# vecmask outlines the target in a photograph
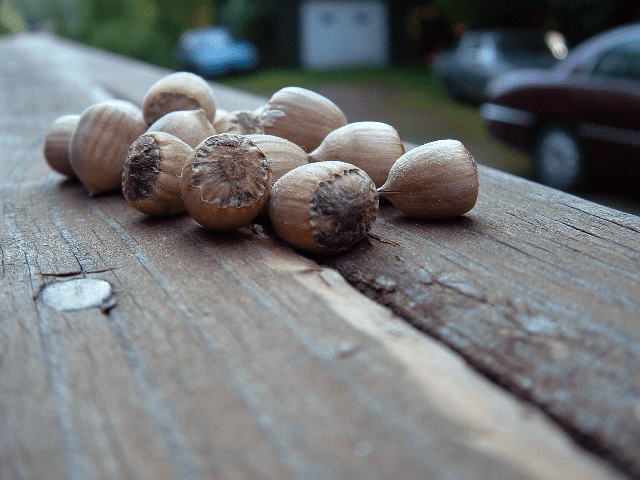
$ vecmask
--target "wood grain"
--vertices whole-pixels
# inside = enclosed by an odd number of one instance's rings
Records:
[[[257,225],[226,235],[207,233],[186,215],[154,220],[131,209],[119,193],[90,197],[80,184],[51,171],[42,157],[44,134],[57,115],[77,112],[113,94],[138,101],[147,87],[166,72],[43,35],[25,35],[0,38],[0,153],[0,209],[2,213],[0,281],[0,479],[194,479],[217,478],[331,479],[335,478],[602,479],[626,478],[624,473],[583,450],[535,408],[517,399],[469,368],[461,358],[349,286],[338,273],[294,252]],[[42,291],[48,284],[81,278],[104,279],[115,289],[111,304],[79,311],[57,311],[43,300]],[[230,92],[229,104],[257,101],[255,97]]]
[[[640,471],[640,219],[493,170],[481,169],[481,192],[477,206],[467,215],[448,222],[423,222],[410,219],[388,205],[382,208],[370,238],[346,254],[323,263],[337,269],[358,289],[460,353],[474,367],[510,391],[543,409],[585,446],[607,457],[637,477]]]

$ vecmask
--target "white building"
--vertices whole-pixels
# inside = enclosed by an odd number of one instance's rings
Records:
[[[307,0],[300,3],[299,20],[300,48],[300,62],[303,67],[311,69],[319,69],[352,66],[387,66],[390,62],[389,42],[390,38],[387,2],[375,0],[325,0],[321,1]]]

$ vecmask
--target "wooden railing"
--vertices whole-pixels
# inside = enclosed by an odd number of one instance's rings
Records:
[[[640,478],[640,219],[480,165],[480,198],[471,213],[447,222],[414,221],[383,202],[371,235],[347,252],[327,259],[301,255],[258,225],[225,235],[207,232],[185,215],[156,220],[133,210],[118,192],[89,197],[81,184],[52,171],[44,160],[42,150],[46,130],[56,118],[108,98],[124,98],[139,104],[146,90],[167,71],[41,34],[0,37],[0,175],[2,224],[0,242],[0,478],[85,479],[331,478],[544,479]],[[267,99],[213,84],[222,109],[259,108]],[[44,290],[61,300],[99,295],[94,307],[71,311],[44,296]],[[55,287],[73,287],[70,293],[55,293]],[[71,279],[100,282],[70,284]]]

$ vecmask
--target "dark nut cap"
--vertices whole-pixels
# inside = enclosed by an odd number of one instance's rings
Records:
[[[128,203],[138,210],[149,215],[167,215],[181,212],[186,209],[180,192],[180,177],[183,165],[193,150],[185,142],[170,134],[163,132],[147,132],[136,139],[129,150],[124,166],[122,178],[122,186],[123,194]]]
[[[378,196],[374,183],[362,169],[348,163],[336,161],[325,161],[300,166],[283,175],[273,186],[269,207],[269,216],[274,228],[279,236],[295,247],[311,252],[326,254],[335,254],[346,250],[366,236],[375,222],[378,209]]]
[[[231,230],[250,223],[260,212],[268,200],[271,188],[271,166],[265,155],[249,138],[235,134],[223,133],[209,137],[197,146],[183,167],[181,178],[181,192],[188,211],[197,222],[206,228],[214,230]]]

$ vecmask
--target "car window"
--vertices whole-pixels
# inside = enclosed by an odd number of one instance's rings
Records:
[[[480,45],[480,38],[476,35],[469,34],[463,37],[459,45],[458,52],[458,56],[461,61],[468,62],[473,62],[477,56]]]
[[[498,49],[505,57],[510,58],[528,56],[537,56],[550,55],[550,51],[544,39],[544,36],[540,35],[541,36],[510,36],[499,39],[498,44]]]
[[[633,41],[618,45],[609,50],[603,54],[596,64],[593,70],[593,75],[604,76],[628,80],[640,83],[640,40]]]

